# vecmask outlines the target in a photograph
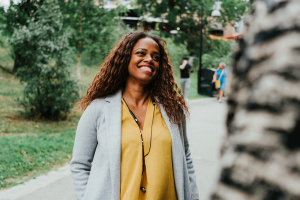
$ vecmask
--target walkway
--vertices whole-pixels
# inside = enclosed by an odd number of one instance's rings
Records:
[[[220,144],[225,133],[225,125],[226,103],[221,104],[215,99],[201,99],[199,100],[193,100],[189,103],[191,111],[190,116],[190,120],[187,125],[188,135],[192,154],[196,171],[197,183],[200,195],[200,199],[204,200],[208,199],[210,191],[216,181],[218,172],[218,161]],[[47,175],[43,175],[24,184],[0,192],[0,200],[75,200],[71,175],[68,169],[70,165],[68,165],[56,171],[51,172]]]

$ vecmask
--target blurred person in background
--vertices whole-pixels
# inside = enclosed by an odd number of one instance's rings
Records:
[[[214,73],[212,82],[215,83],[215,87],[217,91],[218,89],[218,96],[217,98],[221,104],[222,102],[222,98],[224,94],[224,92],[226,85],[226,79],[227,73],[226,64],[224,62],[220,62],[218,66],[216,72]],[[216,82],[219,81],[220,81],[220,87],[218,88],[216,87]]]
[[[187,102],[188,98],[188,94],[190,86],[191,81],[190,80],[190,73],[192,73],[191,68],[191,67],[188,63],[188,58],[186,57],[184,57],[182,63],[179,65],[181,77],[181,87],[184,98]]]
[[[125,35],[110,53],[88,89],[86,94],[79,104],[85,110],[78,124],[73,151],[73,155],[70,166],[74,182],[74,187],[77,200],[97,200],[101,199],[114,200],[146,200],[157,199],[180,200],[194,200],[199,199],[194,167],[189,147],[185,125],[185,118],[189,111],[180,89],[174,80],[173,72],[165,48],[165,41],[157,36],[150,35],[142,31],[136,31]]]

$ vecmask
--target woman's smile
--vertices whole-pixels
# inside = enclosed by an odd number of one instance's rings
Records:
[[[142,71],[144,71],[148,73],[153,73],[153,71],[154,71],[152,66],[148,65],[143,65],[139,67]]]
[[[160,56],[160,52],[158,44],[152,39],[150,38],[143,38],[138,41],[133,48],[129,65],[128,64],[128,69],[129,75],[127,81],[128,82],[134,81],[132,82],[134,82],[138,81],[140,84],[145,85],[149,84],[151,82],[157,77],[159,69]]]

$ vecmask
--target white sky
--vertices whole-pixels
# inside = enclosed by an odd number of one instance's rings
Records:
[[[0,0],[0,6],[3,6],[8,7],[10,2],[10,0]],[[21,0],[13,0],[13,2],[17,3],[18,2]]]

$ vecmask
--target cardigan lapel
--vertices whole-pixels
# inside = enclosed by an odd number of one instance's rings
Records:
[[[105,100],[108,102],[105,108],[105,114],[106,132],[108,140],[108,145],[110,161],[111,187],[117,192],[113,192],[113,200],[120,199],[120,192],[121,190],[120,185],[120,181],[121,173],[120,175],[121,161],[121,123],[122,117],[121,90],[119,90],[114,94],[105,98]],[[171,124],[167,115],[162,105],[158,102],[158,106],[171,135],[172,141],[172,155],[173,171],[175,184],[178,200],[184,200],[184,183],[183,185],[184,177],[183,170],[184,151],[180,133],[176,124]]]
[[[111,186],[114,192],[111,194],[113,194],[113,198],[111,199],[115,200],[120,199],[120,190],[121,192],[120,183],[120,171],[121,165],[120,167],[121,155],[121,119],[122,115],[121,102],[121,89],[114,94],[105,98],[106,101],[108,102],[106,107],[105,108],[105,119],[106,127],[107,131],[106,132],[108,140],[108,144],[110,164],[111,184]]]
[[[165,122],[168,128],[171,135],[172,141],[172,155],[173,171],[175,184],[178,200],[184,200],[184,184],[183,186],[184,177],[183,170],[184,172],[183,165],[184,165],[183,160],[184,159],[183,154],[184,153],[182,140],[181,139],[180,133],[176,124],[171,124],[167,115],[163,107],[159,102],[158,104],[159,108]]]

